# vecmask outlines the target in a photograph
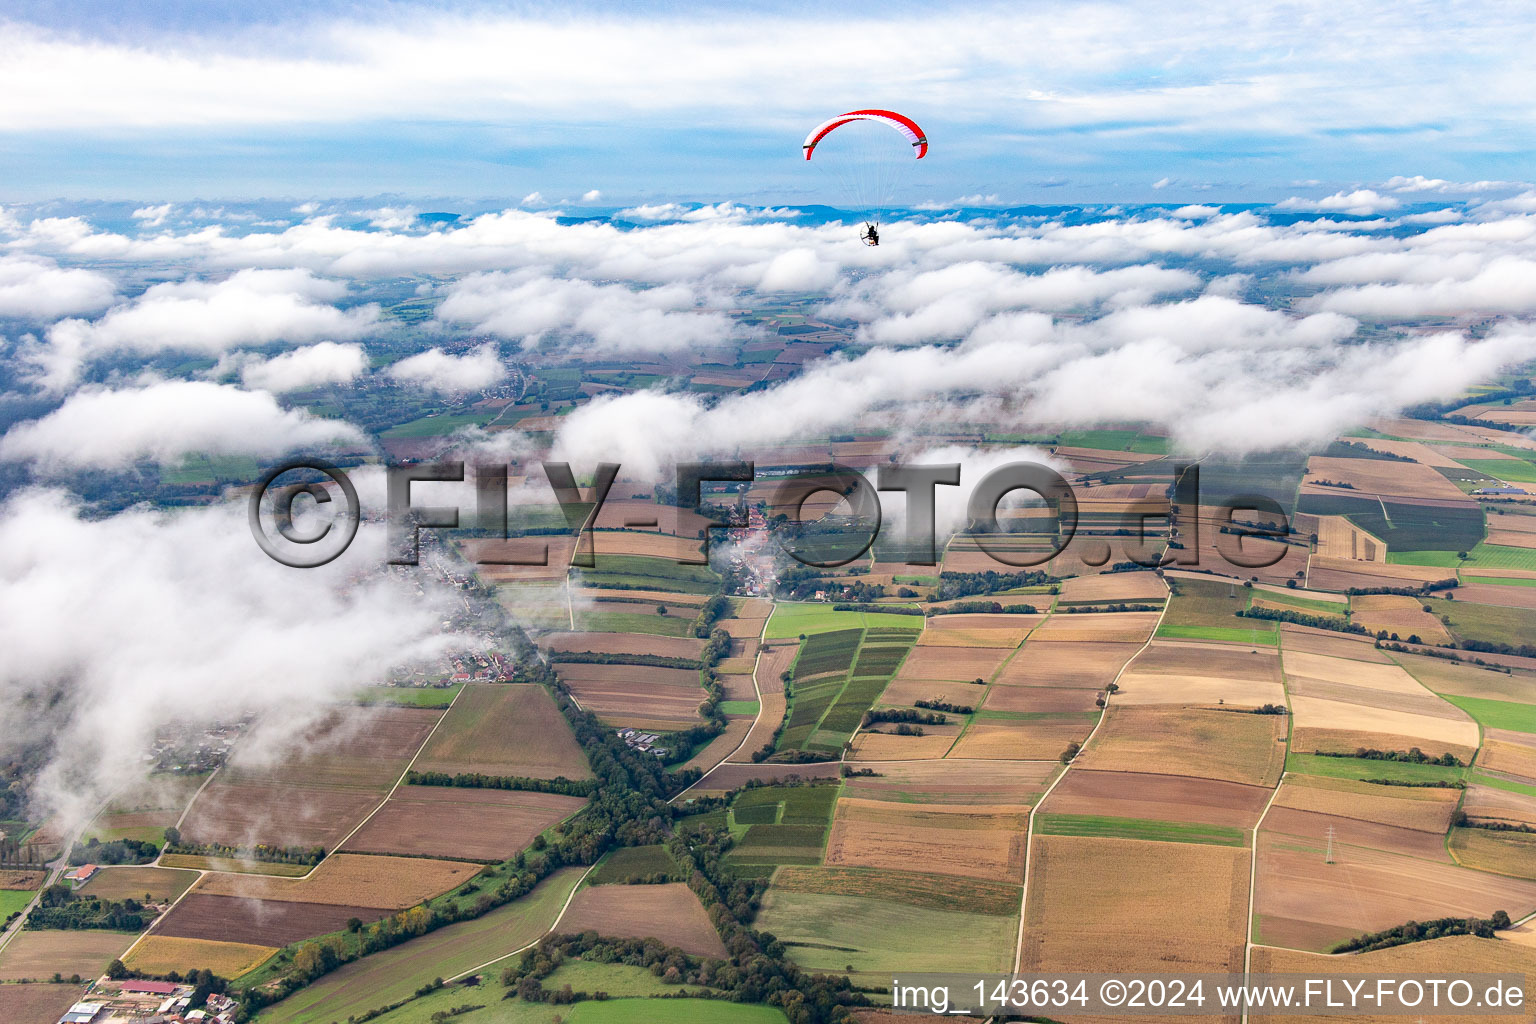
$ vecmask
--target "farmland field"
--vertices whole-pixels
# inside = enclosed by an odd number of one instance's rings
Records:
[[[1001,972],[1011,968],[1012,946],[1017,924],[1017,900],[1009,917],[966,912],[964,901],[956,900],[949,909],[924,907],[878,898],[783,890],[773,885],[765,897],[753,927],[771,932],[789,945],[789,958],[807,970],[842,974],[850,964],[857,983],[889,985],[893,973],[912,971]]]
[[[1247,828],[1256,824],[1272,792],[1268,788],[1214,780],[1142,773],[1097,771],[1075,766],[1057,785],[1043,811],[1051,814],[1106,815],[1113,817],[1195,823],[1214,826]]]
[[[176,938],[151,933],[138,943],[124,963],[129,969],[152,975],[163,975],[173,971],[184,973],[191,969],[210,970],[221,977],[235,979],[257,967],[278,951],[275,947],[209,940]]]
[[[83,894],[106,899],[121,899],[132,898],[143,900],[147,894],[158,900],[171,900],[181,895],[198,877],[194,871],[145,866],[109,866],[101,868],[81,889]]]
[[[952,758],[1009,759],[1048,761],[1058,758],[1070,742],[1082,742],[1093,729],[1098,717],[1098,713],[1003,712],[983,711],[978,713],[947,755]]]
[[[464,883],[479,872],[479,866],[455,861],[345,854],[328,856],[306,879],[287,879],[247,875],[209,874],[193,889],[193,897],[236,897],[255,900],[405,909]]]
[[[457,923],[339,968],[260,1014],[261,1024],[328,1024],[408,997],[420,986],[436,977],[447,977],[501,957],[537,939],[551,927],[584,870],[579,868],[564,868],[543,881],[529,895],[473,920]]]
[[[1339,816],[1442,835],[1447,831],[1459,797],[1459,791],[1451,788],[1425,787],[1388,787],[1357,780],[1290,774],[1283,782],[1274,802],[1274,806]]]
[[[413,767],[420,772],[482,773],[487,775],[583,779],[592,777],[585,758],[546,688],[531,684],[470,684],[445,716]]]
[[[1462,696],[1446,696],[1447,700],[1464,710],[1478,722],[1486,727],[1522,733],[1536,733],[1536,705]],[[1532,699],[1536,701],[1536,693],[1532,693]]]
[[[1222,846],[1244,846],[1246,842],[1244,830],[1228,826],[1186,823],[1080,814],[1043,813],[1038,817],[1035,827],[1035,835],[1107,837],[1178,843],[1199,843]]]
[[[1149,707],[1117,707],[1111,704],[1103,724],[1074,764],[1097,770],[1193,776],[1270,787],[1278,778],[1286,757],[1284,716],[1258,715],[1216,710]]]
[[[588,878],[590,884],[597,885],[627,882],[631,879],[658,875],[677,874],[680,869],[662,844],[637,847],[625,847],[610,852]]]
[[[389,915],[394,908],[296,902],[287,900],[258,900],[226,895],[206,895],[194,892],[187,895],[158,923],[155,934],[178,938],[214,940],[254,945],[280,946],[342,929],[348,920],[355,917],[367,924]]]
[[[31,901],[36,894],[34,890],[22,890],[0,889],[0,923],[7,921],[11,915],[23,910]]]
[[[580,889],[560,923],[560,932],[573,934],[591,930],[614,937],[655,938],[696,955],[724,958],[725,949],[698,897],[683,882],[658,885],[588,885]]]
[[[1029,971],[1241,971],[1248,890],[1248,850],[1232,847],[1105,838],[1038,836],[1034,842],[1022,967]],[[1108,876],[1116,879],[1114,886],[1100,884]]]
[[[1288,755],[1285,768],[1290,772],[1333,778],[1367,780],[1380,779],[1405,782],[1454,781],[1461,779],[1466,773],[1464,768],[1383,760],[1373,760],[1351,757],[1332,757],[1299,751]]]
[[[505,859],[528,845],[538,834],[578,810],[586,802],[582,798],[536,792],[417,786],[404,786],[346,843],[346,850],[413,856],[461,857],[481,861]]]
[[[1451,832],[1450,851],[1459,864],[1478,870],[1525,879],[1536,880],[1536,835],[1517,832],[1504,832],[1478,828],[1457,828]]]
[[[826,853],[826,864],[833,865],[909,870],[913,865],[925,865],[935,872],[999,881],[1021,881],[1027,813],[1015,807],[996,808],[983,805],[951,808],[943,805],[891,803],[860,798],[840,799]]]
[[[0,982],[27,979],[38,981],[49,979],[57,972],[66,977],[76,974],[93,979],[103,973],[109,962],[123,953],[135,939],[134,934],[101,930],[21,930],[0,953]]]
[[[869,626],[885,626],[898,628],[916,633],[923,628],[923,617],[880,612],[835,611],[830,603],[817,603],[804,604],[777,603],[767,626],[766,639],[793,639],[804,633],[806,636],[838,630],[859,629]]]
[[[78,984],[0,984],[0,1018],[12,1024],[55,1024],[79,998],[82,990]]]

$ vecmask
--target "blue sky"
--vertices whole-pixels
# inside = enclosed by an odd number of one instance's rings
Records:
[[[779,5],[581,4],[577,5],[149,3],[63,5],[23,0],[6,5],[8,62],[0,69],[0,90],[19,101],[0,109],[0,201],[70,198],[160,199],[396,195],[571,199],[598,188],[607,204],[652,200],[837,201],[797,158],[800,135],[819,119],[855,105],[891,106],[925,124],[934,149],[907,189],[910,202],[989,196],[1004,204],[1167,200],[1264,201],[1377,187],[1395,175],[1422,175],[1456,184],[1529,181],[1536,148],[1535,80],[1525,50],[1536,33],[1536,13],[1518,3],[1251,2],[1213,4],[1068,2],[995,5]]]

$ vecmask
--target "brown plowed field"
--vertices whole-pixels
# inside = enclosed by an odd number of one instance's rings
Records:
[[[963,706],[975,706],[986,696],[987,690],[968,681],[939,680],[913,677],[893,679],[882,692],[877,703],[884,706],[899,707],[912,707],[917,700],[939,700]],[[939,651],[945,648],[932,648]]]
[[[760,697],[760,710],[755,722],[751,726],[740,754],[737,759],[745,761],[750,758],[751,754],[770,742],[774,733],[784,718],[787,708],[787,701],[781,687],[777,692],[765,693]]]
[[[1105,574],[1071,578],[1061,585],[1060,600],[1070,602],[1101,601],[1134,602],[1167,598],[1168,588],[1159,577],[1149,571]]]
[[[416,771],[516,776],[550,779],[562,776],[576,780],[592,777],[585,757],[548,691],[537,684],[467,684],[413,766]]]
[[[616,724],[645,728],[675,728],[696,722],[698,706],[706,699],[697,671],[639,666],[587,664],[559,664],[556,670],[583,707]]]
[[[1055,775],[1059,765],[1053,763],[1025,762],[966,763],[951,760],[927,760],[881,766],[877,776],[850,776],[844,784],[849,795],[868,799],[919,803],[1032,805]]]
[[[1131,643],[1063,642],[1041,642],[1038,638],[1027,641],[1024,646],[1006,665],[996,681],[997,685],[1018,686],[1080,687],[1101,689],[1115,678],[1121,667],[1139,652],[1140,645]]]
[[[1215,779],[1261,786],[1273,786],[1281,774],[1285,757],[1286,719],[1282,716],[1257,715],[1208,709],[1176,709],[1157,707],[1117,707],[1111,702],[1105,722],[1074,763],[1079,767],[1110,771],[1132,771]]]
[[[1434,498],[1459,503],[1469,503],[1470,499],[1447,478],[1432,468],[1417,463],[1388,460],[1311,456],[1300,492],[1339,495],[1341,489],[1317,485],[1313,481],[1321,479],[1353,485],[1352,495],[1379,495],[1413,499]]]
[[[1391,975],[1423,978],[1482,972],[1525,975],[1525,1006],[1536,1000],[1536,948],[1502,939],[1484,939],[1471,936],[1452,936],[1348,956],[1325,956],[1286,949],[1255,947],[1252,956],[1252,972],[1314,976],[1337,974]],[[1434,1015],[1435,1024],[1510,1024],[1527,1019],[1530,1014],[1476,1015],[1439,1012]],[[1262,1014],[1257,1012],[1250,1015],[1251,1024],[1335,1024],[1343,1018],[1327,1015]],[[1414,1016],[1351,1014],[1348,1019],[1353,1024],[1399,1024],[1418,1019]]]
[[[154,934],[183,938],[206,939],[255,945],[280,946],[345,928],[347,920],[356,917],[367,925],[392,913],[389,908],[253,900],[230,896],[191,894],[186,896],[160,923]]]
[[[1435,756],[1449,752],[1464,763],[1472,757],[1476,746],[1444,742],[1419,735],[1346,729],[1307,728],[1298,724],[1293,731],[1292,746],[1299,753],[1310,753],[1316,750],[1349,753],[1361,747],[1389,750],[1406,750],[1417,745],[1426,755]],[[1403,716],[1422,721],[1437,721],[1424,716]]]
[[[959,648],[918,646],[911,650],[897,675],[898,679],[920,679],[970,682],[977,678],[988,679],[1011,652],[1007,650],[994,648]]]
[[[1454,662],[1439,658],[1404,655],[1396,655],[1403,666],[1424,685],[1436,693],[1479,698],[1521,702],[1528,701],[1536,690],[1536,674],[1520,671],[1509,672]]]
[[[1160,616],[1156,612],[1057,614],[1051,616],[1035,630],[1032,636],[1035,641],[1143,643],[1150,637]]]
[[[80,890],[83,894],[100,898],[117,900],[131,898],[143,901],[148,894],[155,900],[169,901],[176,898],[199,878],[195,871],[147,866],[108,866],[100,868]]]
[[[1101,692],[1091,688],[1056,688],[1037,686],[1006,686],[996,685],[988,690],[982,706],[989,711],[1017,711],[1035,713],[1092,712],[1096,710],[1096,696]]]
[[[1272,791],[1264,787],[1212,780],[1131,772],[1107,772],[1073,768],[1056,787],[1042,810],[1052,814],[1079,814],[1198,823],[1247,828],[1255,826]]]
[[[766,643],[762,648],[754,676],[759,691],[763,694],[782,693],[785,686],[781,676],[793,663],[799,647],[798,641],[792,640]]]
[[[998,758],[1028,760],[1056,760],[1071,741],[1082,742],[1092,731],[1097,717],[1091,714],[1063,714],[1022,719],[1008,719],[974,720],[947,755],[954,758]]]
[[[726,700],[757,700],[758,696],[751,675],[723,675],[718,678]]]
[[[1387,654],[1375,648],[1372,641],[1363,638],[1354,639],[1344,635],[1314,630],[1282,622],[1280,629],[1281,646],[1288,656],[1291,652],[1308,653],[1374,663],[1390,663],[1391,659]]]
[[[917,641],[918,646],[948,648],[956,647],[1014,649],[1025,639],[1029,631],[1022,629],[1011,630],[1007,629],[929,629],[922,631]]]
[[[655,938],[693,954],[724,959],[726,951],[698,897],[683,882],[661,885],[610,885],[588,886],[578,892],[558,925],[560,934],[573,934],[592,929],[605,936],[636,938]]]
[[[1461,807],[1472,818],[1526,824],[1536,827],[1536,797],[1470,782]]]
[[[960,631],[989,630],[1028,631],[1038,626],[1044,619],[1045,615],[1030,615],[1006,613],[961,613],[931,616],[926,619],[925,631]],[[1017,603],[1041,605],[1049,595],[1021,595]]]
[[[722,761],[739,747],[752,728],[754,716],[748,715],[728,716],[725,730],[685,763],[682,768],[696,768],[702,771],[707,771]],[[751,748],[744,751],[750,756]]]
[[[309,876],[301,879],[214,873],[205,876],[194,890],[193,896],[224,896],[271,901],[404,909],[454,888],[480,872],[480,866],[462,862],[430,859],[336,854],[323,861]]]
[[[1155,641],[1128,664],[1118,681],[1120,691],[1115,697],[1116,703],[1139,704],[1215,704],[1221,702],[1243,706],[1258,706],[1266,703],[1285,704],[1285,692],[1281,682],[1280,660],[1273,652],[1241,646]]]
[[[460,857],[489,861],[509,858],[532,842],[536,835],[578,810],[585,802],[582,798],[534,792],[415,786],[404,786],[346,843],[346,849],[373,853],[418,856]]]
[[[383,799],[443,713],[438,710],[393,707],[349,708],[336,714],[297,745],[302,756],[265,747],[275,760],[257,763],[238,745],[229,763],[195,800],[181,829],[187,840],[243,846],[259,843],[332,847]]]
[[[1024,971],[1213,972],[1242,971],[1248,889],[1248,851],[1237,848],[1105,838],[1038,836],[1034,840],[1022,963]]]
[[[1389,704],[1392,710],[1457,721],[1463,720],[1464,713],[1439,697],[1424,690],[1406,693],[1390,692],[1345,683],[1331,682],[1298,676],[1289,682],[1289,691],[1293,697],[1310,698],[1360,705],[1369,708]]]
[[[1484,736],[1484,742],[1477,764],[1483,768],[1536,780],[1536,736],[1504,730],[1486,729]]]
[[[1398,634],[1405,640],[1411,635],[1418,635],[1423,642],[1430,644],[1448,643],[1452,637],[1436,615],[1423,610],[1423,601],[1410,595],[1356,595],[1350,601],[1351,619],[1374,633],[1384,630]]]
[[[55,1024],[81,996],[80,985],[66,984],[0,984],[0,1019],[12,1024]],[[51,969],[46,976],[51,978]]]
[[[469,539],[462,542],[464,557],[475,564],[475,573],[488,583],[547,581],[564,581],[575,544],[575,537],[547,536],[531,536],[505,539]],[[541,559],[547,564],[480,564],[477,560],[482,557],[505,560],[510,559],[530,563]]]
[[[848,759],[860,761],[904,761],[942,758],[952,745],[959,732],[959,726],[926,726],[924,736],[905,736],[888,733],[874,733],[862,731],[853,739],[853,747]]]
[[[134,934],[102,930],[21,930],[0,954],[0,981],[27,979],[42,981],[50,978],[57,972],[67,978],[75,974],[93,980],[102,974],[111,960],[120,956],[135,940]],[[74,990],[78,997],[80,990],[77,986]]]
[[[698,659],[706,641],[690,637],[671,637],[648,634],[591,632],[556,632],[540,637],[540,644],[553,651],[619,654],[641,654]]]
[[[1334,815],[1401,828],[1418,830],[1441,836],[1446,832],[1460,795],[1459,790],[1428,787],[1388,787],[1355,780],[1293,775],[1284,780],[1276,797],[1275,806]]]
[[[1536,883],[1492,875],[1426,859],[1335,843],[1333,865],[1324,863],[1325,837],[1299,839],[1264,828],[1258,844],[1256,911],[1260,916],[1259,935],[1263,943],[1324,950],[1351,936],[1382,930],[1412,920],[1473,916],[1484,917],[1503,908],[1516,920],[1536,908]]]
[[[622,555],[643,556],[674,560],[689,560],[698,558],[702,543],[696,538],[682,538],[654,532],[624,530],[620,531],[597,530],[592,535],[598,568],[602,568],[602,555]]]
[[[1445,863],[1451,862],[1445,848],[1443,834],[1398,827],[1334,815],[1276,806],[1272,807],[1263,824],[1263,832],[1294,837],[1302,841],[1325,841],[1330,827],[1334,830],[1335,846],[1344,845],[1362,847]]]
[[[578,597],[603,598],[613,599],[613,603],[599,602],[601,604],[608,604],[611,609],[616,610],[624,603],[637,602],[663,603],[670,607],[675,606],[695,610],[707,600],[709,595],[687,594],[663,590],[625,590],[602,588],[583,588],[577,592]]]
[[[1022,880],[1028,814],[1012,807],[994,809],[981,806],[949,808],[937,804],[914,805],[845,797],[838,802],[825,859],[826,864],[909,870],[915,864],[926,864],[932,872],[1015,882]]]

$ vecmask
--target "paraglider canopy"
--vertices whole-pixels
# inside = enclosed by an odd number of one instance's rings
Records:
[[[898,188],[929,151],[926,133],[911,117],[886,109],[859,109],[837,115],[816,126],[807,136],[802,146],[805,159],[826,176],[842,196],[841,208],[857,213],[866,224],[859,240],[872,247],[880,244],[877,227],[892,204]]]
[[[927,154],[928,138],[915,121],[897,112],[880,109],[864,109],[845,113],[824,122],[812,130],[803,144],[805,159],[810,160],[817,145],[831,132],[842,126],[855,121],[869,121],[885,123],[905,136],[915,150],[915,157],[920,160]]]

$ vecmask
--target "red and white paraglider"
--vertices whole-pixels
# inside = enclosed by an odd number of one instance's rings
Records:
[[[805,159],[826,170],[836,182],[845,204],[865,218],[865,229],[860,238],[868,245],[879,245],[878,225],[883,212],[889,208],[898,185],[904,181],[917,160],[925,158],[929,146],[926,134],[912,118],[894,111],[882,109],[861,109],[840,114],[817,125],[806,137],[803,148]]]

